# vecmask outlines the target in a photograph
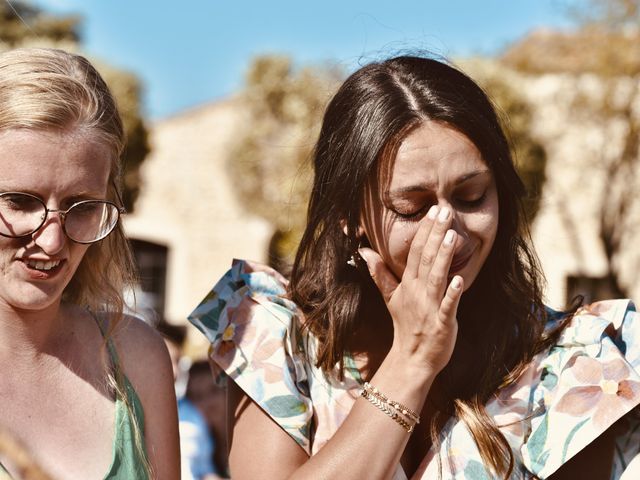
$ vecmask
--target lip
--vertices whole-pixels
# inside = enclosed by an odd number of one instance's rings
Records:
[[[457,273],[464,269],[467,265],[471,259],[476,249],[475,248],[467,253],[463,254],[459,256],[455,256],[453,259],[449,269],[449,274],[452,275]]]
[[[57,277],[63,269],[66,263],[66,259],[53,259],[49,258],[47,259],[27,257],[25,258],[19,258],[18,261],[22,270],[30,279],[39,280],[48,280]],[[45,264],[49,262],[59,262],[59,264],[48,270],[36,269],[28,265],[34,262],[41,262]]]

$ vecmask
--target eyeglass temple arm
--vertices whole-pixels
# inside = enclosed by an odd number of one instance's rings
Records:
[[[127,212],[126,208],[124,206],[124,202],[122,196],[121,196],[115,180],[112,180],[112,185],[119,204],[117,206],[120,214],[126,214]]]

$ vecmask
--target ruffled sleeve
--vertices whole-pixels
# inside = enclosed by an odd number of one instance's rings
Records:
[[[210,356],[241,388],[254,401],[309,454],[311,449],[310,435],[313,410],[310,398],[305,355],[303,353],[303,337],[296,305],[284,297],[287,281],[273,269],[262,265],[234,259],[232,267],[211,290],[188,318],[211,342]]]
[[[637,438],[639,426],[637,407],[640,403],[640,322],[633,303],[627,300],[617,300],[597,303],[579,310],[561,336],[557,345],[541,359],[539,366],[541,380],[530,392],[533,405],[529,431],[521,450],[523,462],[526,468],[540,478],[546,478],[617,422],[616,429],[617,434],[613,478],[619,478],[630,461],[639,453],[640,443]]]

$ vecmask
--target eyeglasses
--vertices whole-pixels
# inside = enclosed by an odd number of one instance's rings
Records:
[[[48,208],[42,199],[30,194],[17,192],[0,193],[0,235],[12,238],[18,238],[31,235],[37,231],[44,225],[49,213],[59,213],[63,230],[69,239],[77,243],[86,244],[97,242],[110,234],[118,223],[121,214],[125,213],[125,209],[109,201],[99,200],[84,200],[75,203],[65,210]]]

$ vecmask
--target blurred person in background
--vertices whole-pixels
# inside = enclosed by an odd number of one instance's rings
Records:
[[[189,373],[186,391],[186,396],[203,414],[208,425],[209,430],[215,440],[214,461],[217,471],[228,476],[228,449],[226,403],[226,391],[224,387],[226,379],[218,367],[212,374],[212,368],[207,360],[198,360],[193,362],[189,368]]]
[[[180,471],[177,419],[170,358],[161,337],[141,321],[124,314],[123,292],[136,281],[130,251],[121,226],[121,155],[125,142],[121,120],[114,99],[100,75],[84,57],[53,49],[17,49],[0,54],[0,361],[3,367],[0,377],[0,427],[30,453],[32,460],[53,478],[69,480],[104,479],[136,480],[141,479],[178,480]],[[6,456],[0,457],[0,472],[20,479],[24,468]]]
[[[157,325],[157,329],[163,337],[167,346],[172,362],[174,382],[177,400],[181,457],[181,480],[218,480],[222,478],[218,474],[213,462],[216,445],[202,411],[186,395],[188,381],[189,383],[191,360],[183,355],[183,348],[186,337],[187,331],[185,326],[170,324],[164,320]],[[212,381],[210,371],[209,376]],[[223,417],[224,412],[220,412]]]

